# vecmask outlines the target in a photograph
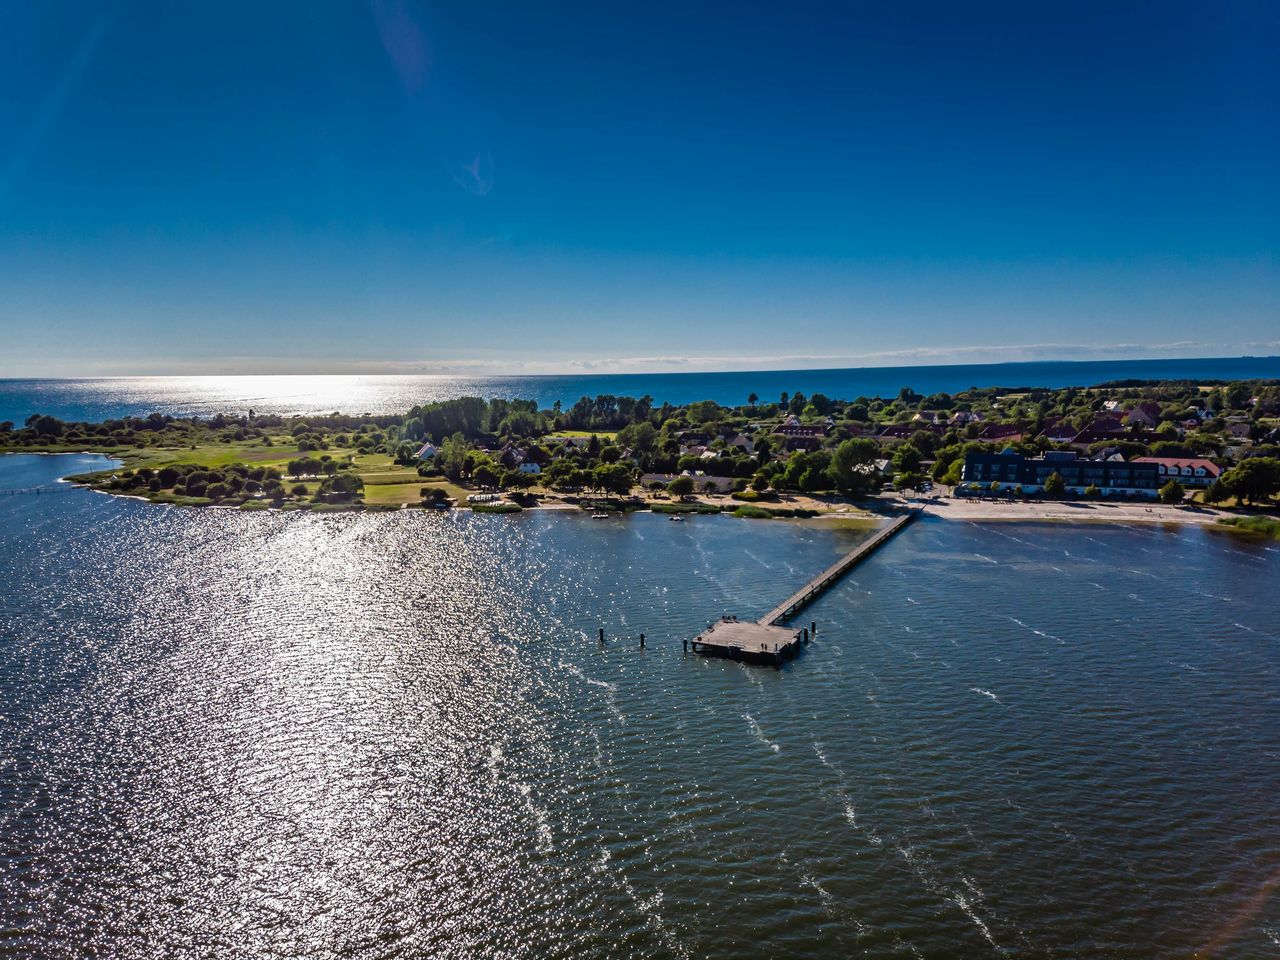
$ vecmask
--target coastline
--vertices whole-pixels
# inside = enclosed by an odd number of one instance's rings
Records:
[[[782,497],[774,507],[814,511],[811,516],[799,517],[777,516],[769,519],[829,525],[837,522],[860,526],[887,522],[910,508],[941,520],[972,523],[1047,522],[1132,524],[1143,523],[1202,525],[1241,533],[1224,521],[1251,514],[1190,505],[1177,506],[1081,501],[991,501],[955,498],[905,499],[895,496],[879,496],[864,504],[811,497]],[[312,510],[299,507],[272,507],[264,505],[243,512],[383,513],[405,511],[438,512],[476,512],[466,505],[456,505],[444,510],[434,510],[417,503],[406,502],[398,506],[355,504]],[[195,506],[154,501],[144,496],[102,489],[61,476],[58,480],[100,494],[166,507],[193,509],[242,509],[234,506]],[[560,512],[587,513],[591,508],[552,497],[514,512]],[[699,496],[692,499],[688,505],[715,508],[702,515],[731,515],[740,502]],[[619,517],[629,512],[652,512],[653,501],[632,510],[616,512]],[[74,454],[45,453],[48,457]]]

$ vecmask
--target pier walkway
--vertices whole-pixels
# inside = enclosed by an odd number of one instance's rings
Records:
[[[742,621],[734,616],[723,616],[691,641],[687,641],[686,648],[697,653],[777,666],[798,653],[803,642],[810,640],[808,628],[779,626],[779,622],[796,614],[868,555],[877,549],[915,518],[918,512],[914,510],[895,519],[888,525],[813,578],[757,621]]]
[[[774,625],[779,621],[795,614],[846,573],[850,569],[875,550],[916,517],[915,511],[897,518],[884,528],[809,581],[795,593],[759,619],[762,625]]]

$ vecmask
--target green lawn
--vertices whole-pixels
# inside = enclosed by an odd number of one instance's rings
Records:
[[[591,437],[594,433],[602,443],[610,442],[616,438],[616,431],[593,431],[571,430],[561,430],[540,439],[540,443],[549,444],[559,439]]]
[[[363,498],[368,505],[397,506],[405,503],[416,504],[421,501],[420,491],[424,488],[440,488],[445,490],[446,495],[453,498],[459,506],[465,504],[468,492],[453,484],[446,482],[429,482],[417,477],[413,483],[382,483],[370,485],[367,480]]]

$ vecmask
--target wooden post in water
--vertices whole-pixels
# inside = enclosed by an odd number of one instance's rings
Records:
[[[810,637],[809,630],[806,628],[802,628],[803,643],[808,644]]]
[[[816,621],[811,621],[810,630],[810,637],[816,637]]]
[[[599,630],[599,642],[602,646],[605,640],[604,629],[602,626]]]
[[[642,650],[645,646],[645,633],[640,633],[639,639],[640,641],[639,645]]]
[[[688,638],[683,638],[683,645],[684,651],[687,655],[689,644]]]

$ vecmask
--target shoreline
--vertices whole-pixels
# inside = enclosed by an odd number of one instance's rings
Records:
[[[886,522],[906,510],[919,509],[923,514],[943,520],[979,523],[1053,522],[1143,524],[1150,523],[1207,526],[1217,529],[1245,532],[1225,521],[1247,516],[1267,516],[1271,514],[1224,510],[1197,504],[1174,505],[1095,501],[998,501],[965,498],[878,496],[863,504],[825,496],[786,494],[773,501],[751,504],[719,497],[697,496],[685,501],[691,515],[732,515],[739,506],[757,506],[767,509],[812,511],[812,516],[739,517],[743,519],[790,520],[794,522],[872,524]],[[255,501],[261,504],[241,512],[375,513],[420,510],[427,512],[475,511],[463,503],[441,510],[417,503],[326,505],[316,511],[309,505],[273,507],[266,501]],[[239,506],[211,504],[206,506],[155,501],[137,494],[101,489],[66,476],[57,481],[96,493],[160,506],[242,510]],[[591,509],[554,496],[515,512],[587,512]],[[120,459],[92,450],[74,451],[3,451],[14,455],[61,456],[98,456],[121,463]],[[649,499],[640,507],[615,512],[620,516],[630,512],[654,512],[655,501]]]

